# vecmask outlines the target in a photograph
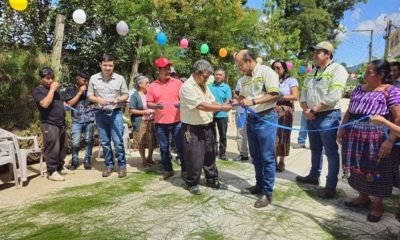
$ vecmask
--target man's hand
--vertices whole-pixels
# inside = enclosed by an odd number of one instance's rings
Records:
[[[51,83],[50,88],[51,91],[55,92],[59,87],[60,86],[58,82],[55,81]]]
[[[222,104],[221,107],[221,111],[227,112],[231,110],[232,110],[233,106],[230,104]]]
[[[308,109],[304,111],[303,110],[304,116],[307,120],[314,120],[316,117],[315,116],[311,111],[311,109]]]
[[[109,103],[107,100],[106,100],[102,98],[98,97],[97,99],[97,103],[102,107],[110,104]]]
[[[239,100],[239,104],[245,106],[252,106],[253,104],[252,100],[248,100],[248,99],[243,98]]]
[[[156,109],[164,109],[164,107],[163,103],[157,103],[156,105]]]
[[[82,85],[79,89],[79,93],[82,94],[87,90],[87,86],[86,85]]]
[[[154,111],[153,109],[152,109],[147,109],[143,110],[143,115],[150,115],[155,112]]]

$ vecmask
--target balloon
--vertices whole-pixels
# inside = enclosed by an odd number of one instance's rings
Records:
[[[293,67],[293,63],[288,61],[287,63],[286,61],[286,63],[288,70],[291,70]]]
[[[118,34],[122,36],[126,36],[128,34],[129,28],[126,22],[124,21],[119,21],[116,27],[116,30]]]
[[[78,24],[82,24],[86,22],[86,14],[82,9],[78,9],[74,11],[72,16],[74,21]]]
[[[257,57],[256,60],[257,63],[262,64],[263,63],[263,59],[261,57]]]
[[[312,68],[311,67],[307,67],[306,69],[306,73],[310,73],[312,70]]]
[[[10,5],[14,10],[21,11],[25,10],[27,8],[28,2],[27,0],[9,0],[9,3]]]
[[[228,53],[226,48],[221,48],[219,51],[219,56],[223,58],[227,56]]]
[[[165,33],[163,32],[159,32],[157,35],[156,39],[158,44],[162,46],[166,45],[167,41],[167,37]]]
[[[306,67],[302,66],[299,67],[299,71],[302,75],[303,74],[306,72]]]
[[[209,46],[205,43],[201,45],[200,50],[201,54],[207,54],[209,51]]]
[[[183,48],[188,48],[188,44],[189,44],[188,40],[186,38],[182,38],[180,42],[180,47]]]

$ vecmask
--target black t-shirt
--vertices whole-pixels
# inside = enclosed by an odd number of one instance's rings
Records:
[[[46,88],[42,85],[41,85],[37,87],[32,91],[32,96],[35,102],[38,107],[40,114],[40,119],[42,123],[45,123],[57,126],[61,126],[65,125],[65,115],[63,99],[60,94],[58,90],[54,93],[53,101],[52,102],[49,106],[48,108],[42,108],[40,105],[40,101],[44,99],[47,95],[49,91],[50,90]]]

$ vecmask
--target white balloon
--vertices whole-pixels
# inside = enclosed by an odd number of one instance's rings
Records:
[[[78,24],[82,24],[86,22],[86,14],[82,9],[78,9],[74,11],[72,16],[74,21]]]
[[[117,25],[116,28],[117,33],[122,36],[126,36],[128,33],[129,29],[128,24],[124,21],[121,20]]]

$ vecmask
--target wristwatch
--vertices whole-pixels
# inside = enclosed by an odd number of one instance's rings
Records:
[[[255,105],[256,105],[255,99],[252,99],[252,104]]]

